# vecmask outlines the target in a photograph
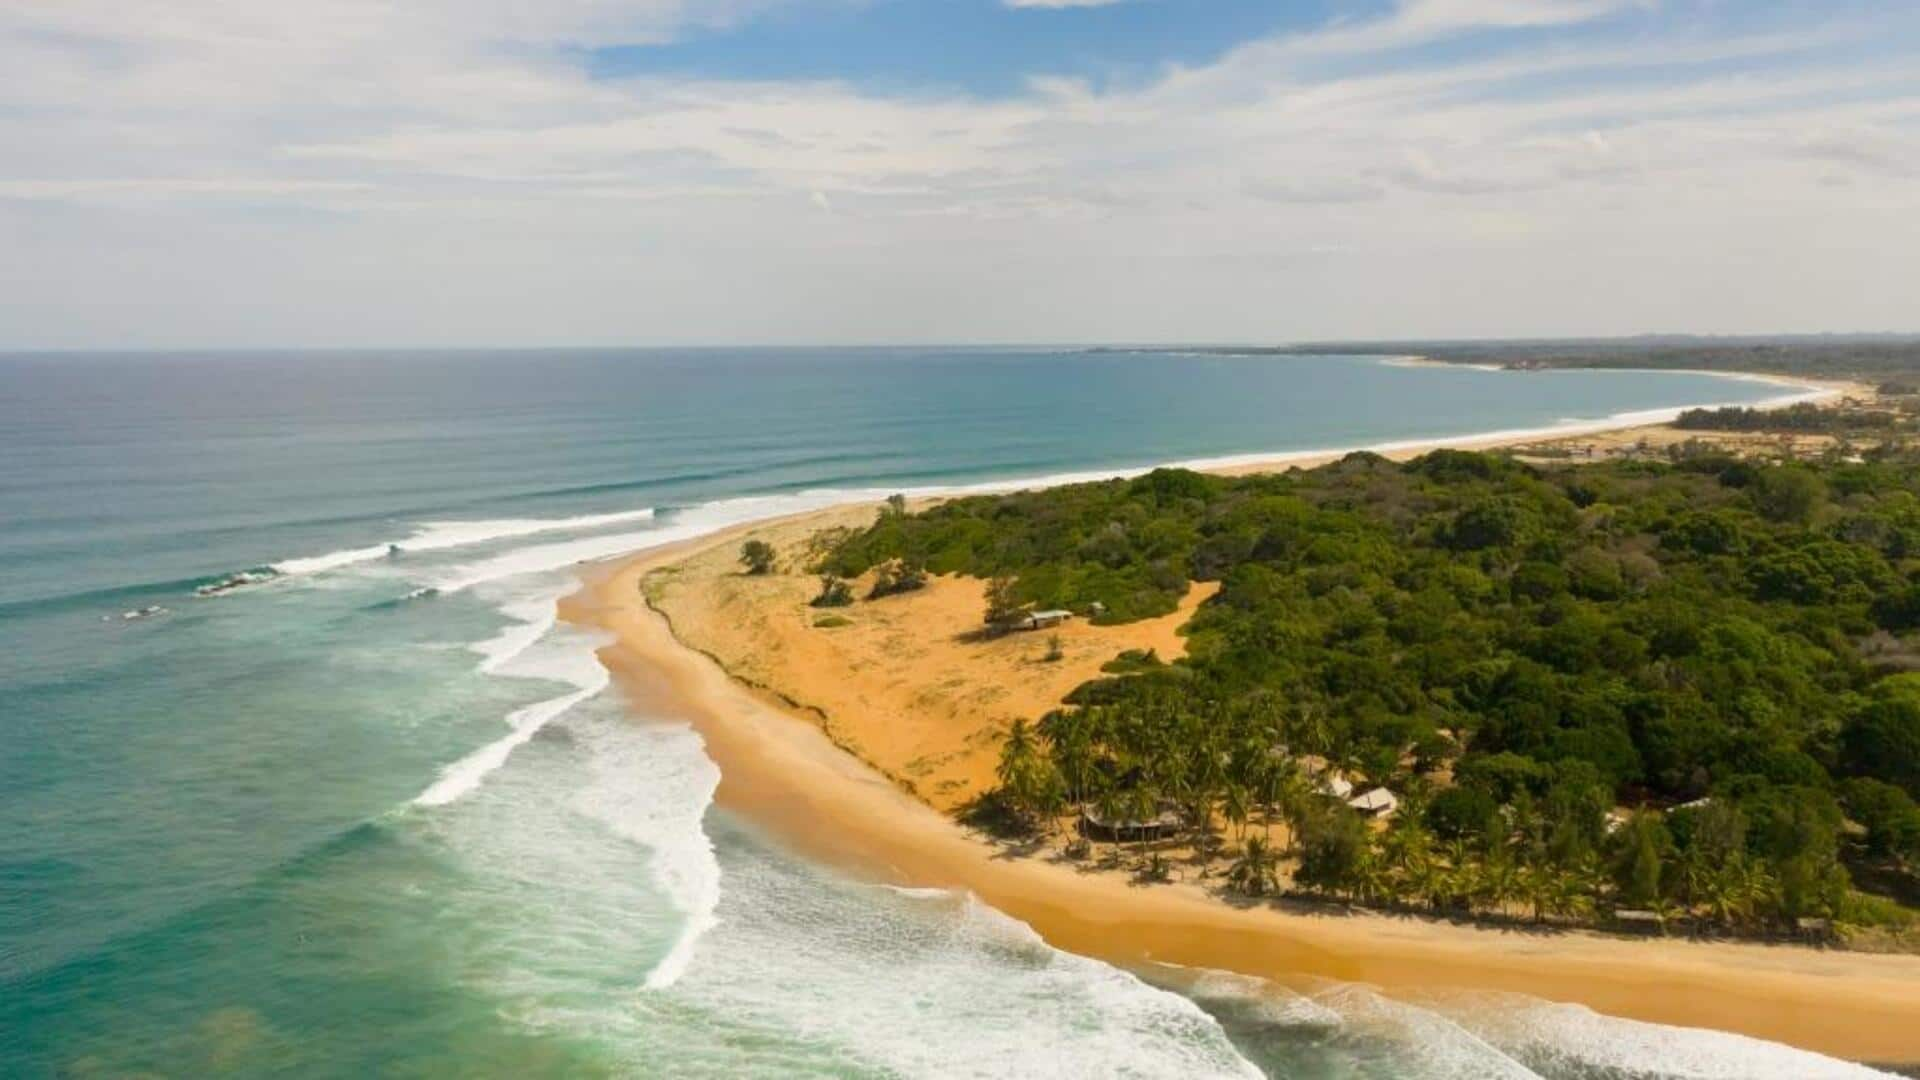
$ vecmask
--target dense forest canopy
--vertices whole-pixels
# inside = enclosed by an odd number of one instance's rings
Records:
[[[1413,882],[1407,846],[1429,851],[1422,864],[1534,876],[1566,894],[1564,907],[1668,905],[1760,920],[1823,916],[1870,922],[1895,910],[1857,889],[1910,890],[1920,832],[1920,656],[1903,639],[1920,625],[1920,462],[1891,455],[1859,462],[1765,464],[1697,450],[1674,462],[1536,468],[1504,456],[1440,450],[1402,465],[1365,453],[1316,470],[1228,479],[1179,470],[1045,491],[956,499],[918,514],[891,513],[830,549],[823,570],[848,577],[889,565],[999,579],[1005,603],[1075,610],[1107,623],[1170,613],[1194,580],[1222,584],[1189,625],[1189,657],[1171,665],[1130,657],[1020,736],[1045,754],[1004,774],[1026,801],[1141,810],[1174,803],[1243,822],[1264,806],[1293,826],[1300,884],[1366,899],[1417,892],[1436,905],[1473,906],[1476,898]],[[1302,787],[1303,759],[1394,789],[1406,801],[1394,824],[1374,838],[1340,803],[1279,805]]]

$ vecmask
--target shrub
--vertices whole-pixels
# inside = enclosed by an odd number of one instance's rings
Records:
[[[821,587],[820,593],[810,602],[811,606],[818,608],[845,607],[853,603],[852,589],[845,580],[832,573],[822,575],[820,579]]]
[[[905,560],[893,560],[880,565],[876,571],[873,585],[868,595],[869,600],[877,599],[921,589],[927,585],[927,575],[924,567]]]
[[[760,539],[749,539],[742,545],[739,560],[751,575],[765,575],[771,573],[775,567],[777,555],[772,545]]]

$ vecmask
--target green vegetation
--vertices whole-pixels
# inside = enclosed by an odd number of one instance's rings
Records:
[[[923,566],[912,560],[901,559],[883,563],[875,571],[875,579],[868,596],[869,600],[919,590],[927,585],[927,573]]]
[[[1008,733],[995,805],[1028,829],[1051,830],[1083,807],[1110,821],[1147,821],[1176,810],[1203,853],[1224,827],[1239,845],[1227,881],[1252,896],[1284,887],[1371,904],[1579,923],[1628,907],[1736,932],[1788,932],[1801,917],[1869,924],[1907,920],[1903,907],[1862,890],[1912,897],[1920,855],[1920,672],[1920,655],[1901,637],[1920,628],[1920,458],[1878,451],[1866,461],[1768,465],[1695,449],[1672,463],[1626,462],[1540,469],[1500,456],[1441,450],[1401,466],[1363,453],[1318,470],[1228,479],[1175,470],[1054,490],[960,499],[839,536],[822,557],[827,574],[849,577],[897,559],[990,580],[990,607],[1068,608],[1109,624],[1170,613],[1195,579],[1222,583],[1188,626],[1189,656],[1169,664],[1141,653],[1119,656],[1056,711]],[[1396,793],[1398,810],[1372,822],[1325,790],[1333,776]]]
[[[829,629],[839,628],[852,625],[852,620],[844,616],[833,614],[814,617],[811,625],[816,628]]]
[[[739,560],[750,575],[768,575],[774,570],[777,557],[775,549],[768,543],[762,540],[750,539],[742,545]]]
[[[1229,355],[1339,354],[1396,356],[1413,354],[1448,363],[1493,364],[1523,368],[1581,368],[1720,371],[1732,373],[1759,372],[1818,378],[1847,378],[1907,385],[1920,381],[1920,337],[1897,335],[1813,335],[1809,336],[1739,337],[1648,336],[1606,339],[1526,340],[1368,341],[1312,343],[1274,347],[1221,347],[1206,351]]]
[[[818,608],[829,608],[851,606],[854,600],[850,583],[833,573],[823,573],[820,578],[820,592],[809,602],[811,606]]]
[[[1675,420],[1673,426],[1682,430],[1882,436],[1910,428],[1898,413],[1888,410],[1822,408],[1810,403],[1802,403],[1779,409],[1758,409],[1743,407],[1700,408],[1685,410]]]

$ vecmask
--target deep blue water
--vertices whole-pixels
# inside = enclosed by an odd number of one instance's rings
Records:
[[[1612,1021],[1551,1007],[1412,1010],[1352,988],[1294,990],[1131,974],[1045,948],[1019,925],[957,897],[895,893],[806,864],[709,805],[715,776],[694,735],[667,716],[642,724],[609,692],[586,635],[551,623],[575,563],[862,492],[1040,477],[1182,460],[1532,427],[1667,406],[1762,400],[1780,387],[1683,373],[1516,373],[1395,366],[1364,358],[1266,358],[1016,350],[810,349],[0,356],[0,1075],[331,1075],[1296,1075],[1300,1076],[1609,1075],[1573,1035]],[[1783,1076],[1844,1067],[1744,1041],[1712,1055]],[[1633,1062],[1634,1075],[1670,1075],[1708,1051],[1675,1032],[1670,1060]],[[266,566],[274,580],[209,598],[195,588]]]

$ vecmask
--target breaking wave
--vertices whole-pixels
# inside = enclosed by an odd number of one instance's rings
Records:
[[[498,519],[463,521],[433,521],[421,523],[411,534],[402,539],[367,546],[339,550],[315,556],[288,559],[270,564],[269,569],[281,576],[307,576],[384,558],[470,546],[548,532],[585,531],[652,519],[656,511],[650,508],[552,519]]]
[[[536,735],[542,728],[583,701],[598,695],[609,683],[610,675],[594,656],[591,647],[561,651],[551,660],[511,672],[515,677],[544,679],[572,684],[573,691],[520,708],[507,715],[508,733],[445,767],[436,781],[412,800],[418,806],[440,806],[458,800],[478,787],[488,774],[504,765],[515,749]]]

